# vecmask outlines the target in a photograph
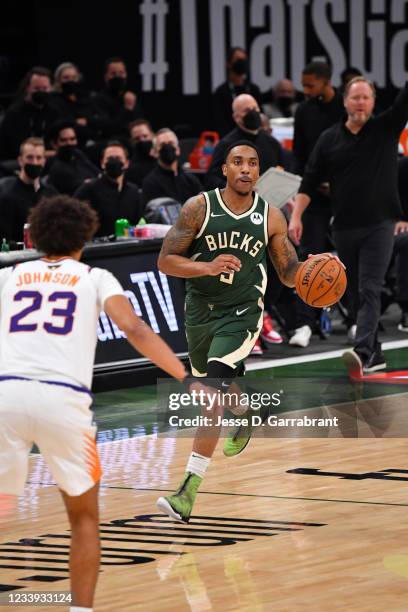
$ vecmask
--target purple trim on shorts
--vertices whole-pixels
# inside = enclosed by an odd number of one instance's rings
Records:
[[[9,376],[0,376],[0,381],[9,380],[17,380],[34,381],[42,383],[70,388],[78,392],[87,393],[93,400],[93,394],[88,388],[74,385],[58,381],[43,380],[37,379],[32,379],[27,377],[15,376],[11,375]]]

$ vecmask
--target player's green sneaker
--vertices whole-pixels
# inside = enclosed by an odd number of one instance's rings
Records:
[[[199,486],[200,486],[202,479],[201,477],[193,473],[187,472],[178,490],[172,495],[165,497],[160,497],[157,501],[157,508],[162,511],[170,517],[178,521],[188,523]]]
[[[225,456],[230,457],[237,455],[243,451],[246,447],[250,440],[252,433],[252,425],[243,426],[245,425],[240,425],[225,439],[223,448],[223,452]]]
[[[251,424],[246,425],[240,425],[225,439],[224,443],[223,452],[225,456],[230,457],[237,455],[245,449],[251,439],[253,428]],[[261,418],[261,424],[264,424],[270,414],[270,407],[266,406],[261,408],[259,415]]]

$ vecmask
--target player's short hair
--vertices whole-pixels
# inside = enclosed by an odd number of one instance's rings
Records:
[[[246,146],[251,148],[255,151],[258,158],[258,162],[260,159],[260,154],[258,148],[251,141],[247,140],[240,140],[230,145],[227,149],[224,156],[224,162],[225,164],[230,153],[235,147],[242,146]]]
[[[308,64],[305,67],[302,71],[302,75],[311,75],[315,76],[319,78],[330,80],[332,76],[332,69],[330,65],[326,62],[320,61],[313,61]]]
[[[151,132],[153,133],[153,129],[151,124],[149,120],[143,118],[139,118],[139,119],[134,120],[128,124],[128,130],[130,134],[132,128],[138,126],[142,125],[146,125]]]
[[[129,150],[127,146],[122,142],[119,140],[111,140],[106,143],[103,147],[101,151],[100,160],[101,158],[101,161],[104,156],[106,149],[110,147],[117,147],[121,148],[124,152],[126,159],[130,158],[129,157]]]
[[[19,155],[21,155],[24,153],[24,149],[26,145],[31,145],[36,147],[40,146],[45,148],[45,144],[43,139],[39,137],[30,137],[21,142],[19,149]]]
[[[112,56],[108,58],[107,58],[104,63],[104,72],[106,73],[110,65],[114,63],[122,63],[126,68],[126,64],[123,58],[119,56]]]
[[[366,83],[370,88],[373,94],[373,97],[376,97],[376,91],[374,83],[370,80],[366,78],[363,76],[357,76],[348,81],[347,83],[344,90],[344,98],[348,96],[350,89],[352,85],[357,83],[360,82]]]
[[[87,203],[66,195],[59,195],[54,197],[42,199],[31,211],[27,220],[30,225],[30,236],[37,249],[48,255],[68,255],[81,249],[93,236],[99,224],[97,214]]]

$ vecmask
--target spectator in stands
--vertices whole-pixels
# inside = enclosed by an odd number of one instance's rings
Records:
[[[293,151],[293,172],[302,176],[311,153],[321,133],[334,124],[340,121],[345,115],[342,95],[335,90],[331,82],[331,67],[325,62],[315,61],[307,65],[302,72],[302,84],[306,99],[297,107],[295,115]],[[301,260],[306,259],[310,253],[323,252],[327,250],[327,235],[332,214],[329,193],[327,184],[322,184],[313,196],[312,201],[303,217],[303,233],[298,255]],[[298,318],[296,330],[288,343],[305,348],[310,342],[312,334],[318,327],[318,320],[321,311],[308,306],[298,298],[297,303]]]
[[[385,368],[386,364],[378,337],[378,327],[381,309],[381,295],[384,279],[393,251],[396,220],[401,218],[401,208],[397,183],[397,154],[400,135],[408,119],[408,82],[401,90],[392,105],[382,114],[374,116],[375,90],[373,83],[362,77],[356,77],[347,84],[344,96],[344,103],[348,119],[338,122],[321,134],[308,161],[295,202],[289,228],[290,237],[297,245],[302,233],[302,217],[315,191],[323,181],[329,181],[333,212],[333,236],[337,251],[347,270],[348,287],[351,297],[351,313],[357,325],[354,349],[343,354],[348,368],[357,374],[368,373]]]
[[[80,146],[85,146],[87,142],[94,141],[98,138],[99,132],[97,112],[94,104],[84,87],[83,78],[77,66],[70,62],[64,62],[57,67],[54,74],[54,99],[62,117],[67,120],[70,119],[76,123],[77,127],[77,135],[79,140]]]
[[[115,220],[121,218],[126,218],[131,224],[136,225],[140,219],[143,212],[141,200],[137,186],[127,181],[125,177],[125,172],[129,165],[128,152],[125,146],[118,141],[112,141],[106,145],[102,152],[101,165],[103,173],[100,177],[84,183],[75,193],[75,197],[81,200],[88,201],[98,214],[100,225],[95,236],[107,236],[115,233]]]
[[[216,130],[223,136],[231,131],[235,127],[233,118],[231,116],[231,106],[234,99],[241,94],[246,93],[252,96],[260,107],[261,101],[261,94],[258,86],[250,82],[248,75],[249,71],[248,54],[243,48],[237,47],[232,47],[228,53],[226,65],[227,69],[227,80],[216,89],[213,95],[213,108]]]
[[[202,185],[195,175],[183,171],[178,162],[180,151],[178,139],[175,133],[170,128],[162,128],[156,134],[154,141],[154,154],[157,159],[156,167],[145,177],[142,184],[143,200],[145,206],[151,200],[160,197],[166,197],[173,199],[182,204],[189,198],[199,193],[202,189]]]
[[[39,137],[44,137],[50,126],[59,116],[59,112],[52,102],[51,89],[51,73],[46,67],[34,67],[24,77],[20,86],[20,97],[7,111],[0,128],[0,159],[15,159],[19,153],[20,144],[26,139],[32,136]]]
[[[271,101],[263,104],[263,111],[270,119],[275,118],[283,118],[294,117],[295,111],[297,106],[296,99],[296,92],[293,84],[290,79],[282,79],[276,83],[275,87],[271,90]]]
[[[153,147],[154,133],[151,125],[149,121],[145,119],[139,119],[130,123],[128,127],[129,133],[129,138],[132,152],[130,160],[130,164],[126,174],[127,179],[141,187],[143,180],[156,165],[156,159],[153,154]]]
[[[97,177],[99,173],[99,171],[78,148],[78,141],[76,129],[76,124],[70,121],[60,121],[52,128],[51,143],[56,151],[56,156],[51,160],[48,178],[48,182],[60,193],[71,195],[81,186],[84,181]]]
[[[142,117],[141,105],[137,95],[128,88],[127,77],[127,69],[124,60],[119,57],[111,57],[105,63],[105,71],[104,75],[105,87],[102,91],[95,95],[94,99],[95,105],[99,114],[99,121],[104,136],[109,137],[127,137],[127,127],[129,123],[138,118]]]
[[[241,140],[248,140],[255,144],[260,154],[260,171],[262,175],[268,168],[283,164],[283,155],[280,143],[274,138],[265,132],[261,124],[261,114],[259,105],[255,98],[248,94],[241,94],[235,98],[232,104],[232,116],[235,123],[235,128],[220,140],[216,145],[210,166],[205,179],[205,188],[210,189],[218,187],[222,188],[225,187],[225,177],[223,176],[221,167],[224,162],[225,153],[230,145]]]
[[[44,197],[50,197],[58,194],[53,187],[42,183],[40,178],[46,162],[44,140],[31,136],[20,145],[20,154],[18,158],[18,162],[20,169],[18,176],[8,177],[5,181],[0,192],[0,238],[5,237],[12,247],[18,242],[23,242],[23,227],[26,222],[29,210],[34,206]]]

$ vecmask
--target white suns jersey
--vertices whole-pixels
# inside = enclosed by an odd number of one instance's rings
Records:
[[[106,299],[114,295],[124,295],[120,284],[110,272],[99,268],[92,268],[71,258],[62,258],[54,262],[44,258],[0,270],[0,376],[25,376],[33,379],[58,381],[90,388],[97,338],[97,320]]]

